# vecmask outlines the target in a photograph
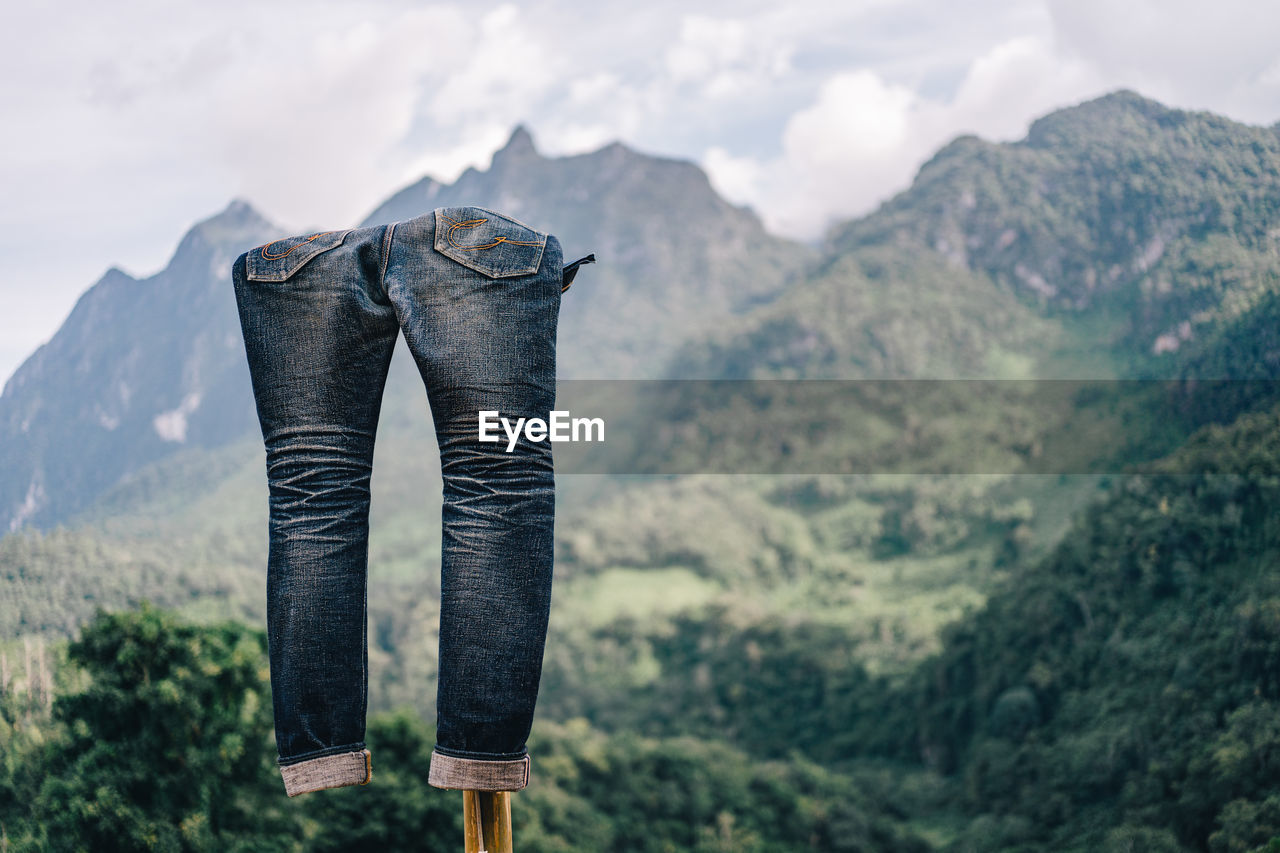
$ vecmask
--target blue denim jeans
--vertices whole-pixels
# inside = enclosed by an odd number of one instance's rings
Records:
[[[478,412],[497,409],[504,417],[547,417],[556,400],[556,327],[562,293],[581,261],[564,268],[558,240],[506,216],[477,207],[450,207],[391,224],[294,236],[254,248],[234,260],[233,282],[266,456],[269,495],[267,621],[277,760],[289,794],[370,782],[371,762],[365,739],[368,673],[366,609],[370,491],[375,435],[388,367],[399,332],[403,332],[426,388],[439,446],[443,482],[441,596],[436,744],[428,780],[436,787],[516,791],[528,783],[527,743],[539,684],[550,603],[554,512],[552,444],[521,439],[516,447],[479,441]]]

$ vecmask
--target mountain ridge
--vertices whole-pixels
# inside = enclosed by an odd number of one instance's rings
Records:
[[[721,199],[696,163],[639,153],[616,141],[584,154],[546,158],[525,125],[517,125],[486,170],[470,169],[449,185],[426,176],[386,198],[363,221],[395,221],[449,204],[478,204],[506,212],[560,236],[567,258],[595,251],[599,262],[561,304],[561,378],[809,378],[1001,376],[1177,374],[1189,364],[1212,362],[1201,344],[1245,315],[1280,285],[1280,137],[1206,113],[1173,110],[1125,89],[1040,117],[1018,143],[990,143],[970,134],[954,138],[920,168],[911,186],[869,215],[835,226],[819,251],[770,235],[754,212]],[[126,474],[187,446],[216,447],[254,429],[254,411],[227,271],[236,253],[284,233],[244,198],[189,228],[164,269],[143,279],[110,270],[82,295],[62,328],[19,367],[0,395],[0,531],[67,518]],[[401,344],[388,383],[388,405],[416,411],[421,391]],[[1218,146],[1208,150],[1197,139],[1203,131]]]
[[[1227,321],[1276,285],[1280,240],[1280,140],[1265,127],[1241,124],[1209,112],[1173,109],[1129,90],[1120,90],[1037,118],[1021,141],[994,144],[970,134],[955,138],[922,165],[912,184],[871,215],[836,225],[824,237],[828,257],[866,246],[887,244],[938,252],[957,267],[989,276],[1002,290],[1046,315],[1091,316],[1114,327],[1106,343],[1144,372],[1164,373],[1178,359],[1158,358]]]
[[[125,477],[184,448],[216,448],[255,430],[256,415],[230,280],[230,264],[240,252],[286,233],[243,198],[233,198],[223,209],[188,228],[164,268],[140,279],[113,267],[83,293],[59,331],[21,364],[0,393],[0,532],[31,524],[46,527],[74,515]],[[594,251],[601,260],[562,303],[559,343],[561,376],[635,377],[656,375],[661,363],[654,355],[773,295],[809,253],[795,244],[768,235],[755,215],[722,201],[696,164],[646,156],[617,143],[574,157],[547,158],[538,153],[528,129],[518,125],[487,171],[470,170],[451,185],[427,177],[394,194],[365,220],[397,221],[452,204],[477,204],[501,210],[560,236],[567,255]],[[391,369],[383,408],[418,409],[422,390],[402,339]],[[661,214],[672,205],[701,212],[697,226],[673,225]]]

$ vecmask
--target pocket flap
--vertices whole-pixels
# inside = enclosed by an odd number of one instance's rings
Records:
[[[353,228],[284,238],[251,250],[247,255],[246,266],[246,277],[251,280],[271,282],[283,282],[292,276],[305,264],[319,254],[339,246]]]
[[[478,207],[447,207],[435,209],[435,233],[434,248],[442,254],[490,278],[494,279],[532,274],[538,270],[547,238],[546,234],[535,230],[509,217]]]

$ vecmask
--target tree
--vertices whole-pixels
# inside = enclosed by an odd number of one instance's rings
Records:
[[[144,600],[139,610],[109,613],[100,608],[68,651],[70,663],[84,667],[92,681],[85,691],[57,697],[52,711],[55,720],[65,725],[65,736],[51,741],[37,759],[42,765],[41,782],[30,803],[29,849],[54,850],[180,851],[270,849],[268,837],[288,838],[299,814],[283,805],[270,734],[272,730],[265,633],[231,621],[209,626],[190,624]]]

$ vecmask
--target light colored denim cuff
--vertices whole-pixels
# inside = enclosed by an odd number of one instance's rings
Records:
[[[316,790],[354,785],[367,785],[371,780],[371,755],[368,749],[357,751],[328,755],[280,767],[287,795],[291,797]]]
[[[436,788],[494,792],[499,791],[519,791],[528,785],[530,771],[530,757],[526,755],[518,759],[506,760],[484,760],[460,758],[433,751],[431,756],[428,783]]]

